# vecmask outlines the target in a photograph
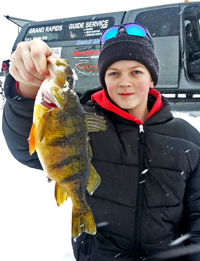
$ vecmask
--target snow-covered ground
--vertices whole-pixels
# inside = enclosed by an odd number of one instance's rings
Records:
[[[48,183],[44,173],[41,171],[31,169],[19,163],[13,158],[8,149],[1,130],[0,137],[0,167],[1,171],[0,180],[0,207],[1,211],[0,218],[0,239],[1,245],[0,260],[9,261],[19,260],[22,261],[42,261],[46,260],[51,261],[62,261],[66,260],[70,261],[74,260],[71,245],[71,209],[72,207],[70,199],[61,207],[57,207],[54,197],[54,183]],[[2,109],[0,112],[0,129],[2,124]]]
[[[1,244],[0,251],[0,260],[5,261],[12,261],[16,260],[25,261],[66,261],[74,261],[71,244],[71,213],[72,205],[70,199],[61,207],[57,207],[54,196],[54,183],[48,183],[43,171],[28,168],[15,160],[8,149],[2,133],[2,110],[0,110],[0,183],[0,240]],[[0,104],[1,107],[1,99]]]
[[[75,260],[73,257],[71,243],[71,213],[72,205],[70,199],[61,207],[57,207],[54,197],[54,183],[48,183],[44,172],[29,168],[19,163],[13,158],[8,149],[2,133],[2,110],[0,110],[0,166],[1,172],[0,181],[0,207],[1,211],[0,218],[0,239],[1,245],[0,260],[7,261],[12,261],[16,260],[25,261],[65,261],[63,260],[71,261]],[[187,113],[183,113],[175,112],[175,116],[185,119],[200,131],[200,117],[192,117]]]

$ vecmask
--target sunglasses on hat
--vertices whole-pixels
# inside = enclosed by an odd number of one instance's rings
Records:
[[[120,33],[121,29],[125,29],[123,30],[129,35],[131,35],[143,37],[148,37],[154,49],[154,46],[152,38],[150,34],[146,28],[138,24],[130,23],[129,24],[125,24],[117,25],[111,27],[105,30],[102,34],[100,40],[100,51],[101,49],[101,44],[104,44],[106,41],[115,37]]]

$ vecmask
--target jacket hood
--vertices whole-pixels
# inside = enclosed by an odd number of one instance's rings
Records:
[[[120,116],[125,119],[135,122],[139,125],[140,125],[144,124],[137,118],[130,114],[124,110],[115,105],[108,99],[106,90],[104,89],[101,90],[95,93],[91,96],[91,101],[95,102],[103,108],[116,114]],[[152,108],[151,108],[147,117],[146,120],[152,116],[163,108],[163,101],[161,97],[161,95],[158,91],[154,89],[150,89],[149,92],[149,96],[150,94],[153,98],[154,96],[154,102]]]

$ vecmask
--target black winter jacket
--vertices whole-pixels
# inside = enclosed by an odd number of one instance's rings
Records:
[[[150,116],[142,125],[140,121],[114,105],[107,98],[104,91],[97,92],[93,90],[86,93],[81,99],[86,111],[93,111],[105,117],[108,127],[106,132],[90,133],[90,141],[93,152],[92,163],[101,177],[101,183],[92,196],[87,195],[87,200],[92,210],[97,227],[97,234],[93,236],[83,233],[76,241],[72,240],[74,255],[78,261],[105,261],[118,260],[122,261],[151,260],[183,260],[200,261],[200,246],[200,217],[200,137],[199,132],[184,120],[173,118],[168,101],[156,91],[150,91],[148,102]],[[13,78],[8,75],[5,85],[7,100],[4,108],[3,121],[3,132],[9,148],[14,157],[23,164],[38,169],[42,168],[36,153],[29,155],[27,140],[32,123],[32,119],[34,100],[22,98],[16,91]],[[176,246],[169,245],[179,237],[186,234],[188,238]],[[183,255],[185,250],[191,255]],[[173,253],[179,253],[177,258]],[[113,113],[113,108],[117,113]]]

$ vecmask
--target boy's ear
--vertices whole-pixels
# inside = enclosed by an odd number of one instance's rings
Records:
[[[154,83],[152,79],[150,83],[150,88],[154,88]]]

